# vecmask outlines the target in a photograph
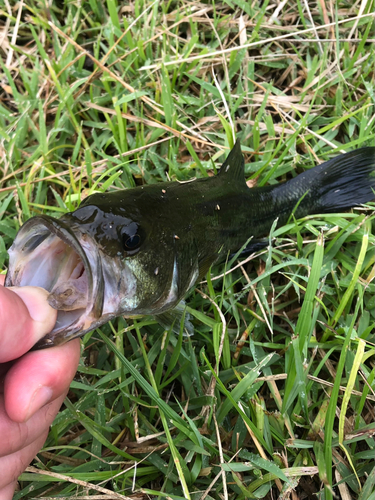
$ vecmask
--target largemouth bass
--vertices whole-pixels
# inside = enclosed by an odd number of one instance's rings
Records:
[[[284,224],[293,212],[298,219],[309,214],[335,212],[373,200],[375,190],[375,147],[364,148],[339,156],[309,170],[282,184],[250,189],[246,184],[244,172],[244,160],[238,140],[216,176],[182,183],[176,182],[159,183],[105,194],[94,194],[85,199],[78,209],[57,219],[44,215],[31,218],[20,229],[9,251],[10,261],[5,286],[23,286],[28,285],[42,287],[49,292],[48,303],[58,311],[57,321],[53,331],[35,345],[36,349],[62,344],[95,328],[118,316],[160,315],[176,307],[193,285],[206,274],[213,263],[244,246],[251,236],[256,237],[268,233],[276,217],[280,225]]]

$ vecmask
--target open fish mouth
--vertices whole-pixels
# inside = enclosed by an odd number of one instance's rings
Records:
[[[104,283],[100,255],[94,241],[89,235],[76,227],[72,229],[66,222],[42,215],[29,219],[22,227],[9,251],[10,263],[4,286],[34,286],[41,287],[49,292],[48,301],[51,306],[58,310],[56,323],[52,331],[37,343],[33,348],[42,348],[62,344],[92,329],[98,321],[102,314],[104,294]]]

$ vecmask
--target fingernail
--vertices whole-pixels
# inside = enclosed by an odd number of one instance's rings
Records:
[[[57,311],[48,304],[47,299],[49,292],[41,288],[25,286],[26,287],[12,287],[11,289],[22,299],[26,306],[32,319],[33,319],[36,325],[36,330],[42,330],[34,333],[39,338],[53,329],[56,321]]]
[[[35,391],[31,398],[26,414],[25,421],[26,421],[35,413],[52,399],[53,391],[50,387],[42,386],[35,390]]]

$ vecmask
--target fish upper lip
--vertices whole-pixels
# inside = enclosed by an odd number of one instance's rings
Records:
[[[69,315],[59,310],[57,322],[53,330],[35,344],[34,348],[42,348],[65,343],[83,329],[88,330],[89,325],[102,315],[104,291],[104,282],[102,274],[101,260],[96,246],[90,235],[81,231],[79,226],[75,226],[73,230],[67,222],[61,219],[57,220],[50,216],[40,215],[27,220],[20,230],[9,252],[10,255],[14,254],[15,258],[11,258],[9,267],[4,286],[14,286],[33,285],[33,283],[22,283],[22,272],[27,264],[21,262],[23,257],[26,262],[27,245],[31,240],[29,256],[38,248],[39,244],[43,244],[44,239],[33,248],[32,238],[46,230],[50,233],[46,239],[52,234],[73,250],[82,261],[87,277],[87,303],[84,312],[78,317],[72,316],[72,320],[69,325]],[[47,291],[51,292],[54,285],[53,279]]]

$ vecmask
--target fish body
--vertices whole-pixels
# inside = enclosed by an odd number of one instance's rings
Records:
[[[251,189],[246,184],[244,172],[244,160],[238,140],[217,176],[180,183],[176,182],[160,183],[116,192],[94,194],[85,199],[79,208],[58,220],[44,215],[31,218],[22,227],[9,251],[10,262],[5,284],[9,286],[41,286],[50,292],[48,302],[59,311],[54,330],[37,344],[37,348],[62,344],[99,326],[119,315],[130,317],[150,314],[159,315],[176,307],[196,281],[203,277],[213,263],[244,246],[251,236],[255,237],[268,233],[276,217],[281,225],[286,222],[292,213],[298,218],[309,214],[339,211],[372,200],[375,192],[375,148],[363,148],[335,158],[304,172],[286,183]]]

